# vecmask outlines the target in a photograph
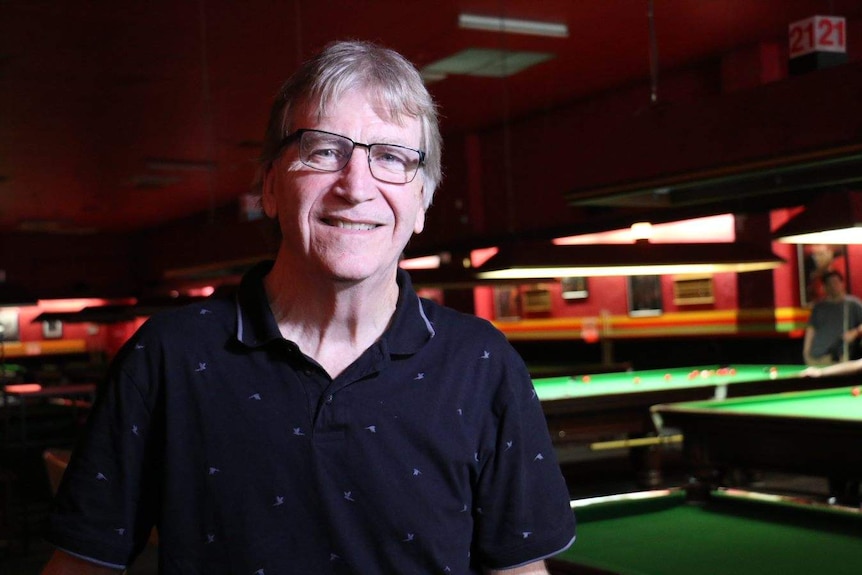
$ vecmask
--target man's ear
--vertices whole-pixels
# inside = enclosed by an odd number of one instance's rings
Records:
[[[426,212],[424,207],[420,207],[416,214],[414,224],[414,234],[420,234],[424,230],[425,218],[425,214]]]
[[[261,202],[264,212],[269,218],[274,219],[277,217],[277,203],[275,195],[275,190],[276,184],[275,179],[276,177],[270,165],[264,173],[261,197]]]

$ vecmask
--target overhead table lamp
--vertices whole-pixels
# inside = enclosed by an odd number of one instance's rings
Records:
[[[777,242],[796,244],[862,244],[862,192],[844,191],[840,192],[824,192],[818,195],[805,209],[773,232],[773,237]]]
[[[774,269],[786,262],[768,248],[744,243],[654,244],[644,241],[630,244],[582,245],[557,245],[546,243],[514,244],[500,247],[498,252],[474,272],[477,278],[487,280],[517,280],[577,277],[682,274],[707,274],[727,272],[739,273]]]

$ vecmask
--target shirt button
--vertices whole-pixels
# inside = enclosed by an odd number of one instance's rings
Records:
[[[325,401],[326,401],[327,404],[331,404],[332,403],[334,399],[334,395],[331,394],[327,396]]]

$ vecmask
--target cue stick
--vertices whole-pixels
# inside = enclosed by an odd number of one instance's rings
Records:
[[[660,445],[675,443],[681,443],[683,439],[683,434],[675,434],[666,436],[648,437],[616,440],[590,443],[590,449],[596,451],[600,450],[615,449],[656,445]]]

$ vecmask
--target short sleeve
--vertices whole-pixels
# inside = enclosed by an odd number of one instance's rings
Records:
[[[111,374],[99,394],[83,438],[75,450],[58,491],[50,521],[48,541],[69,552],[113,565],[128,565],[145,544],[155,519],[156,482],[151,476],[159,467],[153,460],[158,439],[151,433],[156,394],[152,385],[141,386],[136,377],[147,373],[144,346],[137,340],[128,343],[112,367]]]
[[[499,375],[501,380],[495,399],[495,426],[493,451],[480,472],[477,505],[478,546],[483,555],[481,559],[485,566],[496,569],[516,566],[548,557],[565,549],[574,540],[575,528],[574,516],[569,504],[568,490],[552,445],[543,411],[525,366],[515,352],[511,350]]]

